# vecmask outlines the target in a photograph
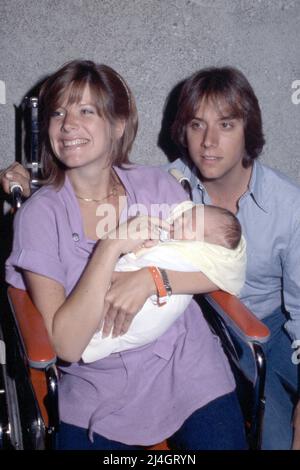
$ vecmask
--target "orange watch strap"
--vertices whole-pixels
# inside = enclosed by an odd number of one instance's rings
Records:
[[[151,274],[156,287],[157,293],[157,302],[159,306],[161,306],[165,304],[168,296],[162,277],[160,272],[158,268],[153,266],[149,266],[148,269]]]

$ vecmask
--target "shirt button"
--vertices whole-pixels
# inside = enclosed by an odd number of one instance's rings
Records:
[[[80,239],[79,235],[77,234],[79,233],[73,233],[72,235],[72,239],[76,242],[78,242]]]

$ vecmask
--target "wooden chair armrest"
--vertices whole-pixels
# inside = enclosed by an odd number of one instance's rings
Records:
[[[270,333],[268,327],[261,322],[238,298],[223,291],[215,291],[204,296],[205,298],[229,326],[234,329],[235,332],[246,341],[251,342],[265,343],[269,339]]]
[[[8,287],[8,297],[18,330],[23,343],[24,348],[28,361],[30,367],[37,369],[45,369],[50,365],[56,363],[56,355],[53,349],[42,317],[40,313],[35,307],[26,291],[12,287]]]

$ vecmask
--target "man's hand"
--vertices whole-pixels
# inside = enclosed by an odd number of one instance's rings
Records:
[[[30,196],[31,191],[30,190],[30,177],[29,173],[23,166],[16,162],[15,162],[6,169],[0,171],[0,184],[5,192],[8,194],[10,193],[10,187],[12,183],[17,183],[21,185],[23,190],[23,196],[27,197]]]
[[[103,329],[103,337],[108,336],[112,329],[112,335],[115,337],[123,334],[127,332],[131,323],[138,311],[142,308],[148,297],[155,293],[156,289],[152,277],[147,268],[144,268],[137,271],[131,272],[114,272],[112,279],[112,284],[105,297],[105,307]]]

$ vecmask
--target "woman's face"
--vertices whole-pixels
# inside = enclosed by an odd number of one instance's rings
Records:
[[[49,125],[49,137],[52,149],[57,158],[70,169],[84,167],[96,163],[102,167],[106,167],[110,160],[111,139],[117,137],[112,135],[112,128],[108,121],[99,115],[95,105],[88,85],[85,86],[80,102],[69,105],[67,95],[61,106],[52,113]]]

